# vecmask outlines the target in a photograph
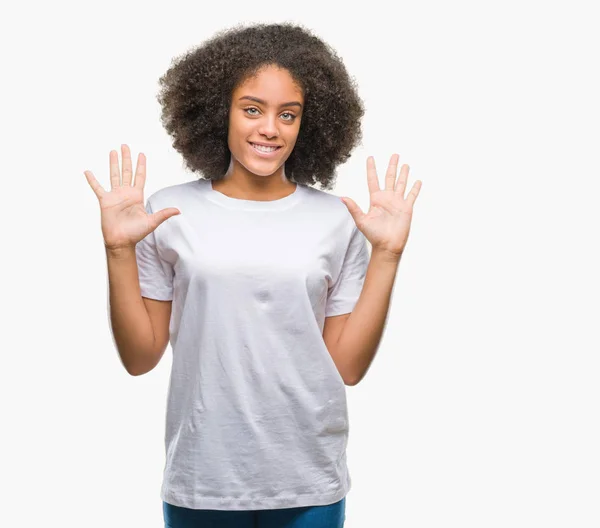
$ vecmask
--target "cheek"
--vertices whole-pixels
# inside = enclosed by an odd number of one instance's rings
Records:
[[[298,126],[299,127],[294,127],[287,136],[287,143],[294,146],[297,141],[300,127]]]
[[[248,127],[244,123],[236,122],[230,123],[228,134],[228,141],[230,148],[239,148],[245,144],[249,135]]]
[[[228,130],[230,130],[229,134],[230,140],[241,143],[246,142],[252,134],[252,124],[249,119],[245,121],[239,121],[233,124],[233,126]]]

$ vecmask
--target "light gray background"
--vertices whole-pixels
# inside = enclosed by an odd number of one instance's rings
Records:
[[[2,18],[2,217],[3,335],[0,385],[4,431],[1,438],[2,525],[17,528],[59,523],[61,527],[163,527],[159,492],[164,461],[164,416],[171,357],[170,346],[158,367],[142,377],[129,377],[116,354],[108,324],[106,267],[98,202],[82,172],[88,169],[109,190],[108,154],[128,142],[135,160],[140,150],[148,156],[147,196],[162,187],[191,180],[160,123],[156,83],[173,58],[222,29],[243,22],[300,22],[336,48],[357,83],[366,107],[363,144],[340,170],[335,194],[351,196],[366,212],[369,202],[365,170],[367,156],[374,154],[381,182],[392,152],[410,166],[409,189],[417,178],[423,181],[406,250],[401,262],[383,340],[368,375],[357,387],[347,387],[351,427],[347,458],[354,485],[347,498],[347,528],[374,526],[413,528],[598,527],[600,523],[599,335],[598,226],[600,87],[597,75],[600,40],[594,2],[368,2],[351,8],[346,2],[161,2],[64,2],[12,4]]]

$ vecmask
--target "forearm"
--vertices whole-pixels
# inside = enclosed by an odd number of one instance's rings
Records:
[[[367,270],[362,290],[356,305],[346,321],[335,346],[337,355],[344,364],[343,372],[351,373],[352,386],[357,384],[365,375],[378,349],[385,325],[390,304],[391,295],[401,256],[393,256],[379,251],[373,250]]]
[[[151,320],[141,295],[135,250],[135,248],[116,252],[106,249],[109,281],[109,299],[110,321],[116,347],[124,367],[132,375],[144,371],[146,364],[153,361],[155,344],[154,334]]]

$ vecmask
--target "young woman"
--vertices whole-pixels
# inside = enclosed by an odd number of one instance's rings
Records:
[[[361,136],[360,120],[364,110],[353,83],[334,51],[303,27],[289,24],[260,25],[225,30],[173,63],[161,80],[162,122],[189,169],[202,175],[200,179],[160,189],[143,202],[147,158],[138,155],[134,184],[129,147],[122,145],[122,183],[116,150],[110,153],[111,192],[106,192],[89,171],[84,172],[100,203],[102,229],[108,261],[112,333],[125,368],[132,376],[147,373],[158,364],[170,340],[173,354],[166,418],[166,461],[161,492],[166,526],[171,528],[217,526],[340,528],[345,522],[345,497],[352,485],[345,460],[349,426],[344,386],[357,384],[364,377],[380,342],[398,264],[407,241],[413,208],[422,182],[417,181],[405,199],[408,166],[404,165],[396,182],[398,155],[393,155],[381,190],[372,157],[367,159],[367,180],[371,204],[366,214],[349,198],[342,199],[325,191],[334,184],[336,166],[348,159]]]

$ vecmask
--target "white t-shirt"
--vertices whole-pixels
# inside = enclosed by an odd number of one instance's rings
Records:
[[[345,460],[349,428],[345,385],[322,338],[324,317],[351,313],[362,289],[369,259],[368,243],[338,196],[298,183],[293,194],[273,201],[256,201],[231,198],[213,189],[211,181],[201,179],[160,189],[147,199],[147,212],[176,206],[182,213],[167,220],[135,246],[142,297],[172,301],[170,332],[173,360],[168,392],[165,438],[166,460],[160,498],[170,504],[195,509],[244,510],[287,508],[331,504],[344,498],[352,485]]]

